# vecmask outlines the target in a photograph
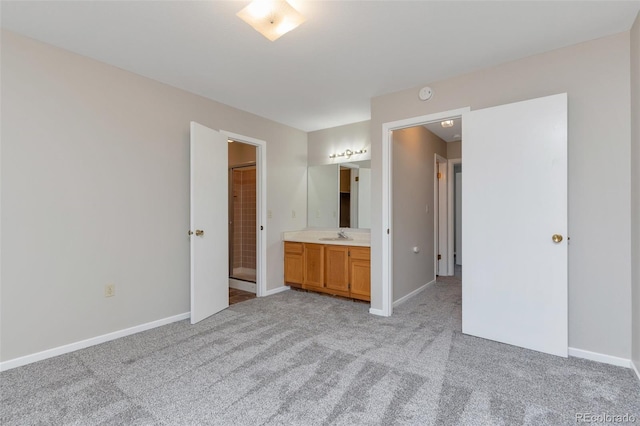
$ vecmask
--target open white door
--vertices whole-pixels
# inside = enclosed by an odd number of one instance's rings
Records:
[[[567,95],[562,94],[470,112],[463,116],[463,143],[465,182],[463,189],[462,244],[465,250],[465,262],[463,272],[462,332],[472,335],[564,357],[568,356],[567,219]]]
[[[228,197],[228,139],[221,133],[191,121],[190,156],[190,227],[191,268],[191,323],[194,324],[228,307],[228,213],[227,209]]]

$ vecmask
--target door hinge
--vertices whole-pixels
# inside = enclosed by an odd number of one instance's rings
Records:
[[[349,282],[348,287],[349,291],[351,289],[351,285]]]
[[[438,261],[439,259],[440,261],[442,257],[439,253],[437,256]]]
[[[390,234],[390,230],[388,227],[387,232],[387,234]]]
[[[359,176],[356,176],[355,179],[356,182],[360,181],[359,180]]]
[[[441,179],[442,177],[442,173],[438,172],[437,175],[437,179]]]
[[[350,257],[350,250],[348,250],[348,257]]]

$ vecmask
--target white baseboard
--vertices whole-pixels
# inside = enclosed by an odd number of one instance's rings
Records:
[[[288,286],[282,286],[274,289],[268,290],[265,292],[263,296],[269,296],[285,291],[289,290],[291,288]]]
[[[436,280],[435,279],[425,284],[413,291],[408,294],[393,302],[393,306],[394,308],[406,302],[417,295],[436,282]]]
[[[237,267],[235,268],[233,268],[233,273],[236,274],[243,274],[256,275],[256,270],[255,268]]]
[[[384,310],[380,309],[370,308],[369,311],[369,313],[374,315],[381,316],[389,316],[385,314]]]
[[[569,347],[568,352],[569,356],[591,360],[612,365],[624,367],[628,368],[632,368],[632,364],[630,359],[627,359],[604,354]]]
[[[39,352],[2,362],[0,362],[0,371],[4,371],[36,362],[89,347],[130,335],[162,326],[175,322],[190,318],[190,312],[150,322],[136,326],[98,336],[77,342],[65,345]]]
[[[231,278],[229,278],[229,287],[231,288],[249,292],[256,294],[256,283],[239,280]]]
[[[638,368],[632,360],[631,362],[631,366],[639,380],[640,380],[640,370],[639,372]]]

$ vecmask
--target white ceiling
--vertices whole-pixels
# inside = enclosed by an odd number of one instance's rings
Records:
[[[424,125],[424,127],[431,131],[446,142],[450,142],[457,141],[461,140],[462,128],[462,120],[459,118],[453,120],[453,126],[446,128],[442,126],[440,121]]]
[[[628,30],[640,9],[640,1],[384,1],[289,1],[308,18],[303,25],[274,42],[270,42],[234,15],[249,1],[1,1],[2,27],[291,126],[310,131],[369,119],[371,98],[580,42]]]

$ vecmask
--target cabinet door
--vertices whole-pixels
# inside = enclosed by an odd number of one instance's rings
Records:
[[[370,301],[370,261],[360,260],[351,260],[350,264],[351,290],[351,297],[358,299]]]
[[[325,280],[327,289],[338,290],[348,292],[349,288],[348,273],[348,260],[349,248],[345,246],[338,246],[326,245],[325,250],[326,276]]]
[[[349,276],[351,297],[358,299],[370,301],[370,249],[366,247],[351,247],[350,251],[349,270]]]
[[[304,281],[303,283],[304,287],[317,287],[321,288],[324,287],[324,246],[320,244],[310,244],[304,243]]]
[[[284,259],[285,269],[284,273],[285,279],[285,283],[290,284],[295,284],[302,285],[304,277],[303,273],[304,267],[303,257],[302,254],[285,253]]]
[[[301,286],[304,278],[304,273],[303,244],[296,242],[285,242],[284,247],[284,279],[286,284]]]

